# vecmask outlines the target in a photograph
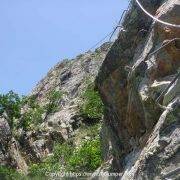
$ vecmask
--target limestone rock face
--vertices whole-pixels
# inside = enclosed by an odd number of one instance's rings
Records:
[[[0,117],[0,164],[3,165],[7,165],[15,168],[16,169],[25,173],[27,173],[27,165],[23,157],[22,156],[21,151],[20,151],[18,142],[14,139],[12,135],[11,130],[7,121],[4,117]]]
[[[49,93],[54,90],[62,92],[62,97],[58,105],[57,111],[49,114],[50,115],[43,115],[43,123],[38,124],[38,128],[33,127],[31,130],[24,130],[21,127],[16,129],[15,131],[11,129],[6,119],[0,116],[0,165],[4,165],[20,170],[26,174],[28,168],[26,162],[29,166],[29,162],[38,163],[42,161],[44,157],[46,157],[51,154],[55,143],[62,143],[67,140],[74,135],[74,131],[78,129],[82,119],[79,114],[79,110],[78,106],[82,99],[81,95],[86,89],[89,83],[89,82],[93,82],[104,59],[112,43],[105,43],[93,52],[89,51],[76,57],[75,59],[62,61],[49,71],[47,75],[42,79],[34,89],[29,96],[35,97],[35,101],[42,107],[48,103],[48,99],[47,97]],[[29,109],[28,105],[25,105],[22,109],[22,114],[28,111]]]
[[[6,150],[6,146],[10,140],[11,138],[11,133],[9,125],[5,118],[1,117],[0,120],[0,140],[1,144],[0,153],[0,160],[2,164],[5,164],[6,163],[6,159],[7,155],[6,156],[7,151]]]
[[[180,131],[179,127],[180,113],[180,78],[179,74],[180,68],[180,39],[180,29],[155,22],[141,10],[139,6],[133,1],[130,9],[125,17],[123,24],[125,31],[121,31],[118,38],[112,46],[101,67],[96,82],[98,88],[106,108],[104,120],[104,129],[102,132],[102,141],[104,145],[104,161],[112,160],[111,170],[122,173],[122,180],[133,179],[151,179],[178,178],[180,173],[180,156],[179,151]],[[164,1],[156,0],[141,0],[141,2],[146,9],[160,19],[173,24],[180,24],[180,1],[176,0],[168,0]]]
[[[92,179],[97,179],[96,175],[103,173],[117,173],[121,176],[115,178],[124,180],[165,179],[180,179],[180,174],[180,96],[180,28],[168,26],[154,21],[144,13],[135,1],[132,1],[129,9],[124,18],[123,24],[123,31],[120,31],[117,40],[113,43],[106,43],[93,52],[89,51],[71,60],[65,60],[59,63],[49,71],[47,75],[40,81],[30,94],[34,96],[36,102],[43,108],[48,102],[48,94],[54,90],[62,92],[62,97],[59,102],[57,111],[47,114],[43,113],[43,122],[39,123],[37,129],[25,130],[19,128],[16,135],[10,128],[7,117],[0,117],[0,164],[12,167],[26,173],[28,169],[27,163],[31,162],[36,163],[42,162],[43,158],[51,155],[55,142],[62,143],[73,137],[76,132],[80,134],[79,128],[83,121],[83,117],[79,115],[79,105],[83,100],[81,96],[88,86],[88,82],[95,81],[96,87],[99,91],[105,107],[103,123],[100,136],[104,163],[95,171]],[[174,24],[180,24],[180,0],[140,0],[146,10],[161,20]],[[22,108],[22,113],[28,111],[28,105]],[[80,137],[87,139],[86,133],[81,133]],[[79,144],[80,138],[72,138],[78,141],[74,144]],[[106,179],[115,179],[113,177],[106,177]],[[99,177],[99,179],[105,179],[105,177]]]
[[[59,142],[63,142],[73,135],[75,130],[79,127],[79,123],[80,123],[82,119],[79,115],[79,110],[78,105],[82,100],[81,95],[86,89],[89,82],[93,82],[104,59],[112,43],[105,43],[93,52],[89,51],[76,57],[75,59],[69,60],[65,60],[59,63],[53,68],[49,71],[47,75],[42,79],[34,89],[30,95],[36,95],[36,100],[41,106],[47,103],[47,94],[53,90],[61,91],[63,95],[61,100],[59,103],[59,109],[58,111],[47,116],[44,121],[41,125],[41,130],[38,132],[28,132],[24,137],[25,147],[30,147],[27,149],[31,149],[28,156],[32,156],[40,160],[45,156],[50,153],[51,153],[54,141]]]

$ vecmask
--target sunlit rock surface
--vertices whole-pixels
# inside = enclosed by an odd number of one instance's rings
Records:
[[[106,107],[104,122],[105,129],[102,133],[102,141],[104,145],[104,157],[107,162],[112,159],[110,166],[109,171],[122,173],[121,179],[125,180],[130,179],[162,179],[167,178],[178,179],[180,172],[180,156],[179,152],[180,131],[179,127],[180,115],[180,86],[178,73],[180,70],[180,40],[177,39],[166,45],[171,40],[175,38],[180,38],[180,29],[168,26],[155,22],[142,11],[134,1],[126,16],[123,24],[125,31],[120,32],[117,40],[112,46],[103,63],[98,76],[96,80],[96,84]],[[175,24],[180,24],[180,1],[176,0],[168,0],[164,1],[156,0],[148,0],[150,1],[141,0],[142,4],[150,13],[167,22]],[[150,54],[156,50],[159,49],[156,53]],[[174,83],[172,83],[175,78],[177,78]],[[161,48],[164,44],[165,48]]]

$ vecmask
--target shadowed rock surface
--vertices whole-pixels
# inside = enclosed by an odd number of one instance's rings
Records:
[[[173,41],[163,48],[161,47],[175,38],[180,38],[180,29],[168,26],[155,22],[141,10],[134,1],[130,9],[125,18],[123,25],[125,32],[120,32],[117,40],[112,46],[103,63],[98,76],[96,80],[96,84],[106,107],[104,122],[105,129],[102,133],[102,138],[104,142],[104,155],[106,162],[111,160],[110,171],[121,172],[123,180],[130,179],[163,179],[167,178],[178,179],[180,172],[179,146],[180,136],[179,122],[180,118],[180,94],[179,81],[180,51],[179,44],[180,40]],[[141,2],[146,9],[160,19],[175,24],[180,24],[180,1],[176,0],[166,0],[168,1],[152,0],[147,1],[143,0]],[[160,48],[156,53],[151,53]],[[175,83],[171,82],[176,78]],[[162,93],[166,88],[166,92]]]
[[[62,144],[70,139],[78,146],[83,139],[89,139],[86,127],[92,119],[86,119],[79,113],[79,106],[84,100],[82,97],[83,92],[87,89],[89,82],[95,82],[95,88],[99,91],[105,107],[100,136],[102,148],[103,163],[94,173],[92,179],[120,179],[124,180],[179,179],[180,173],[180,107],[180,29],[155,22],[141,10],[135,1],[131,1],[131,5],[124,18],[123,25],[123,31],[120,31],[117,39],[113,44],[109,43],[104,44],[93,52],[89,51],[84,54],[78,56],[72,60],[65,60],[59,63],[49,71],[47,75],[41,80],[28,97],[34,96],[37,104],[43,107],[50,103],[48,97],[50,92],[55,90],[61,92],[62,96],[58,102],[58,106],[55,112],[47,113],[42,114],[44,120],[31,130],[25,131],[20,128],[17,130],[19,139],[14,135],[8,123],[8,118],[5,114],[0,119],[0,161],[1,165],[6,165],[21,171],[27,173],[30,162],[37,163],[42,162],[43,158],[51,156],[53,151],[53,145],[56,143]],[[160,19],[167,22],[175,24],[180,24],[180,0],[140,0],[146,10]],[[105,177],[101,175],[104,173],[118,173],[119,176]],[[22,114],[28,111],[29,106],[25,105],[22,109]]]

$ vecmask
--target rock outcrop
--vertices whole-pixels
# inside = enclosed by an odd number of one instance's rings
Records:
[[[27,165],[22,155],[19,147],[19,143],[15,140],[12,134],[11,130],[7,121],[5,117],[0,117],[0,161],[1,165],[5,165],[10,166],[14,168],[16,168],[21,171],[25,173],[27,173]]]
[[[49,71],[46,77],[42,79],[34,89],[30,95],[36,96],[36,100],[40,105],[47,104],[47,99],[48,93],[54,90],[62,92],[63,96],[59,103],[59,109],[58,111],[47,116],[41,126],[42,131],[38,132],[32,132],[28,135],[28,139],[34,136],[31,146],[34,152],[39,159],[41,159],[48,154],[51,153],[54,141],[59,142],[63,142],[67,140],[74,135],[74,131],[78,129],[83,119],[79,114],[79,107],[78,107],[82,100],[81,94],[85,91],[87,87],[89,82],[93,82],[106,55],[112,43],[104,43],[102,46],[95,50],[95,52],[89,51],[87,53],[79,55],[75,59],[69,60],[65,60],[59,63],[53,68]]]
[[[125,180],[130,179],[162,179],[171,178],[178,179],[180,172],[180,156],[179,152],[180,132],[179,126],[180,116],[180,90],[179,85],[180,75],[180,45],[180,29],[155,22],[141,10],[137,3],[133,1],[129,10],[125,17],[123,24],[125,31],[120,32],[118,38],[112,46],[103,63],[96,81],[96,83],[106,108],[104,120],[104,125],[105,129],[101,132],[104,145],[104,160],[108,162],[111,159],[110,171],[123,173],[121,179]],[[148,0],[150,1],[141,0],[144,7],[150,12],[160,19],[175,24],[180,24],[180,1],[176,0],[168,0],[164,1],[158,0]]]
[[[38,124],[38,128],[34,127],[30,130],[25,130],[21,127],[16,129],[16,134],[13,134],[11,129],[5,116],[0,117],[0,164],[18,169],[25,173],[28,171],[28,166],[31,162],[35,163],[36,168],[45,157],[52,157],[53,145],[57,142],[61,144],[72,137],[77,140],[76,145],[83,139],[89,139],[83,131],[77,131],[85,120],[79,113],[79,104],[83,101],[82,94],[87,88],[89,83],[95,81],[95,85],[99,92],[105,106],[103,121],[100,135],[102,147],[103,163],[95,172],[92,179],[105,179],[95,175],[103,173],[118,173],[119,176],[112,176],[112,179],[132,180],[155,179],[180,179],[180,77],[180,28],[170,26],[154,21],[147,15],[142,10],[135,1],[131,1],[131,5],[125,15],[121,30],[115,43],[106,43],[93,52],[89,51],[84,54],[78,56],[72,60],[65,60],[59,63],[53,68],[47,74],[38,84],[28,97],[34,96],[36,102],[39,106],[44,107],[49,103],[48,94],[55,90],[62,93],[62,97],[58,102],[58,109],[54,112],[42,114],[44,121]],[[180,24],[180,0],[140,0],[146,10],[147,10],[156,17],[164,21],[174,24]],[[28,106],[24,105],[22,109],[22,114],[28,111]],[[60,162],[58,155],[56,165]],[[90,129],[89,131],[97,131],[98,125],[95,130]],[[111,177],[106,176],[106,179],[111,179]],[[76,137],[77,133],[81,138]],[[64,163],[64,156],[62,162]]]
[[[47,75],[43,78],[29,95],[29,97],[33,97],[35,102],[39,104],[42,107],[48,103],[48,94],[53,91],[58,91],[62,93],[62,97],[59,102],[58,108],[55,112],[48,114],[42,114],[43,118],[43,122],[30,130],[23,130],[22,127],[15,129],[15,133],[16,134],[11,133],[14,131],[8,124],[8,122],[4,117],[0,118],[0,164],[11,167],[23,172],[23,173],[27,173],[28,165],[33,162],[34,163],[40,163],[43,159],[49,155],[51,155],[55,142],[60,144],[66,141],[74,135],[76,129],[77,131],[84,118],[79,114],[79,109],[78,105],[83,101],[81,96],[83,92],[87,89],[89,82],[93,82],[104,59],[112,43],[104,43],[101,47],[97,48],[94,52],[89,51],[76,57],[75,59],[62,61],[50,70]],[[25,104],[21,111],[22,115],[29,110],[29,106]],[[20,118],[15,121],[19,122]]]

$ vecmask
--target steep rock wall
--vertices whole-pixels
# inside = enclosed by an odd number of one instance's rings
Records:
[[[179,93],[180,93],[178,72],[180,64],[180,51],[179,40],[173,38],[180,38],[180,29],[168,26],[155,22],[141,10],[134,0],[125,18],[123,25],[125,31],[121,31],[118,38],[112,46],[103,63],[96,81],[96,83],[106,108],[104,120],[104,129],[101,134],[104,147],[104,161],[112,160],[111,171],[122,172],[122,179],[149,179],[177,176],[178,168],[180,162],[178,149],[179,149],[178,141],[180,140],[179,135],[180,106]],[[180,24],[180,2],[177,0],[168,0],[164,1],[156,0],[148,0],[150,1],[141,0],[142,4],[150,13],[167,22],[176,24]],[[167,91],[163,93],[166,88]]]
[[[10,167],[16,168],[21,171],[25,173],[27,173],[27,169],[28,169],[27,165],[20,151],[19,144],[14,138],[13,136],[10,128],[6,118],[4,117],[0,117],[0,163],[1,165],[12,166]]]
[[[105,43],[94,51],[89,51],[83,54],[82,54],[71,60],[65,60],[60,62],[51,69],[47,74],[37,85],[27,97],[35,97],[34,101],[42,107],[48,103],[48,94],[55,90],[62,93],[62,97],[61,97],[56,111],[49,114],[43,113],[42,115],[43,122],[38,122],[35,127],[32,120],[31,124],[33,128],[26,130],[19,126],[15,130],[10,128],[7,118],[3,115],[0,119],[0,165],[13,168],[26,173],[30,164],[40,162],[49,155],[52,155],[53,148],[55,143],[61,144],[71,138],[76,136],[74,131],[78,131],[83,120],[79,112],[79,104],[83,102],[82,94],[88,87],[89,83],[93,83],[100,67],[108,51],[112,44],[110,43]],[[27,102],[21,110],[23,114],[29,110],[29,106]],[[17,119],[16,122],[22,121],[21,119]],[[86,132],[82,135],[86,136]]]
[[[30,95],[36,95],[36,101],[41,105],[48,103],[47,97],[49,92],[56,90],[62,92],[62,97],[57,112],[49,114],[45,119],[41,126],[42,131],[36,132],[28,132],[28,139],[31,139],[31,147],[39,159],[41,159],[49,153],[51,153],[54,141],[64,142],[74,135],[74,131],[79,128],[80,124],[83,120],[79,113],[79,104],[83,101],[81,96],[86,89],[89,82],[93,82],[98,73],[98,71],[112,43],[104,43],[101,47],[97,48],[94,52],[90,51],[87,52],[78,56],[74,59],[70,60],[66,60],[59,63],[49,71],[45,77],[41,80],[33,90]],[[27,144],[24,146],[28,146]]]

